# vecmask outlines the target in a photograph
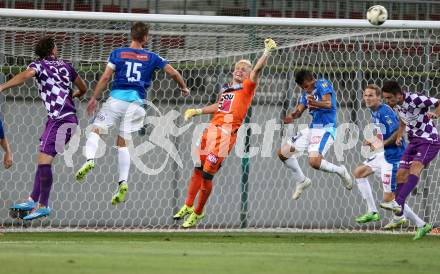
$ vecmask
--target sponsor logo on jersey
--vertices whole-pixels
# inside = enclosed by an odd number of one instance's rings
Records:
[[[219,101],[218,110],[222,112],[229,113],[232,107],[232,105],[235,95],[234,93],[225,93],[223,94],[222,94],[220,99]]]
[[[211,153],[207,155],[207,161],[208,161],[213,164],[217,164],[218,160],[218,157],[215,155]]]
[[[383,184],[387,185],[390,184],[391,180],[391,175],[389,174],[384,174],[383,180]]]
[[[148,61],[149,59],[149,55],[147,54],[140,54],[133,52],[121,52],[120,57],[120,58],[125,59],[129,59],[141,61]]]
[[[322,138],[322,136],[312,136],[310,142],[310,144],[319,144]]]

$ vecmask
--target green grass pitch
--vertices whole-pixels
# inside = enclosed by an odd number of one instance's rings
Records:
[[[107,274],[120,273],[186,273],[190,274],[209,273],[224,273],[228,274],[239,273],[339,273],[439,273],[440,265],[440,237],[428,236],[419,241],[412,241],[412,235],[382,234],[360,234],[275,233],[160,233],[148,232],[144,233],[120,232],[21,233],[7,232],[0,236],[0,273],[29,274],[34,273],[55,274],[86,273],[94,274],[103,273]]]

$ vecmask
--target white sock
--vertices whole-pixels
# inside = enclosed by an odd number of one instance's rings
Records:
[[[129,152],[128,147],[118,147],[118,157],[119,177],[119,182],[123,181],[127,182],[130,166],[130,156]]]
[[[418,228],[423,227],[426,223],[416,214],[413,211],[408,205],[409,204],[405,204],[404,207],[404,211],[403,215],[410,220],[415,223]]]
[[[92,160],[94,159],[99,146],[100,136],[94,132],[91,132],[86,142],[85,152],[87,160]]]
[[[329,162],[323,159],[321,161],[320,170],[327,172],[334,173],[338,173],[336,174],[342,175],[344,171],[344,170],[342,167]]]
[[[293,178],[295,181],[296,182],[303,182],[305,179],[306,178],[301,169],[298,162],[296,157],[291,157],[284,161],[285,164],[287,168],[291,169],[293,172]]]
[[[357,185],[364,200],[366,200],[369,212],[378,212],[373,196],[373,194],[371,188],[371,187],[367,178],[356,178],[356,185]]]

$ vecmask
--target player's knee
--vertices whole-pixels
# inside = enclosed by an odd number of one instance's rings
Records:
[[[279,149],[277,152],[277,154],[280,160],[284,162],[284,160],[285,162],[288,158],[283,155],[282,150],[283,149]]]
[[[213,180],[214,175],[207,172],[203,170],[202,173],[202,178],[206,180]]]
[[[353,175],[356,179],[361,178],[363,178],[364,177],[362,173],[362,169],[359,167],[358,167],[354,170]]]
[[[405,183],[407,179],[408,173],[408,171],[406,170],[400,170],[397,172],[396,179],[398,183]]]
[[[313,168],[318,170],[319,168],[320,170],[321,160],[321,159],[317,157],[313,157],[309,158],[309,165]]]
[[[117,139],[116,144],[118,147],[126,147],[127,145],[126,140],[122,137],[118,135]]]
[[[100,131],[101,130],[97,127],[95,127],[90,131],[93,132],[99,135],[101,134]]]

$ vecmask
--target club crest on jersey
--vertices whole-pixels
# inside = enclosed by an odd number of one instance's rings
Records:
[[[218,110],[222,112],[229,113],[231,109],[232,105],[235,95],[234,93],[225,93],[221,95],[218,106]]]
[[[218,157],[215,155],[211,153],[207,155],[207,161],[213,164],[217,164],[218,160]]]
[[[385,116],[386,122],[390,125],[394,124],[393,123],[392,119],[388,116]]]
[[[100,121],[104,121],[105,120],[105,116],[101,113],[98,113],[96,117],[96,119]]]

